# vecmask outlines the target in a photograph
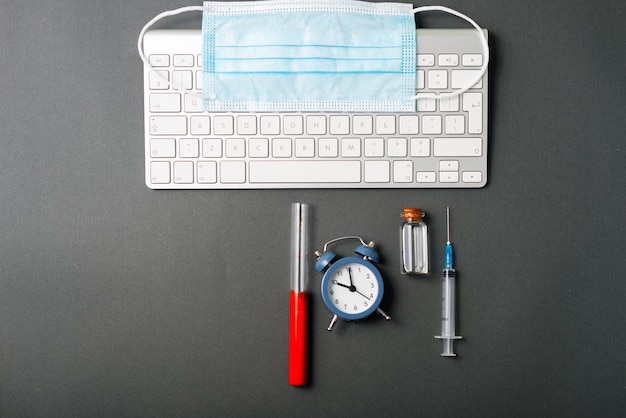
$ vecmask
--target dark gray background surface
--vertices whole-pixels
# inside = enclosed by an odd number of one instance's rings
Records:
[[[559,416],[563,417],[620,416],[626,409],[625,310],[626,158],[625,75],[626,3],[622,1],[445,1],[491,31],[489,183],[479,190],[403,190],[151,191],[144,185],[142,67],[135,46],[141,26],[161,11],[189,5],[188,1],[96,1],[0,2],[0,416],[77,416],[426,416]],[[394,317],[389,323],[377,316],[356,324],[340,322],[332,334],[325,330],[330,318],[316,289],[321,276],[311,272],[315,290],[311,313],[311,384],[299,389],[287,385],[287,363],[290,203],[297,201],[311,203],[313,248],[336,236],[356,234],[379,242],[387,291],[382,307]],[[398,274],[398,216],[404,206],[423,207],[431,233],[433,275],[409,279]],[[446,205],[451,206],[458,282],[457,359],[440,358],[440,298]],[[434,12],[417,18],[424,27],[464,27],[464,23]],[[200,27],[200,16],[191,14],[162,23],[158,27]]]

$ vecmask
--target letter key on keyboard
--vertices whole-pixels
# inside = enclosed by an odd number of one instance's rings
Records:
[[[144,51],[155,70],[144,67],[145,181],[148,187],[156,189],[263,189],[292,188],[481,188],[487,183],[487,145],[488,85],[487,74],[474,86],[464,93],[448,99],[434,100],[434,96],[461,88],[474,78],[483,62],[481,44],[474,29],[417,29],[417,77],[416,94],[420,96],[415,112],[399,113],[283,112],[266,113],[204,112],[202,106],[202,40],[200,30],[155,30],[147,32],[144,39]]]

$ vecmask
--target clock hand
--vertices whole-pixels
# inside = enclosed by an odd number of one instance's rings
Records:
[[[340,286],[347,288],[351,291],[354,291],[352,290],[351,289],[352,286],[349,286],[345,284],[339,282],[335,280],[334,279],[333,283]]]
[[[352,273],[352,269],[351,267],[347,267],[350,283],[349,289],[351,292],[355,292],[355,291],[361,294],[356,288],[353,283]]]
[[[347,269],[348,271],[350,283],[350,287],[354,287],[352,277],[352,270],[349,266]]]
[[[341,283],[335,280],[334,281],[335,284],[345,288],[349,289],[350,292],[356,292],[360,294],[362,296],[369,300],[371,300],[371,299],[361,292],[353,285],[348,286],[348,285]]]
[[[355,291],[367,299],[369,300],[371,299],[357,289],[356,286],[354,286],[352,278],[352,270],[349,266],[347,269],[349,274],[350,283],[350,287],[349,288],[351,292],[355,292]]]

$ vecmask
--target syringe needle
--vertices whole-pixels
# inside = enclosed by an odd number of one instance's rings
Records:
[[[450,244],[450,215],[449,206],[447,206],[446,215],[446,220],[447,238],[447,244]]]
[[[443,349],[442,356],[457,356],[453,351],[453,340],[463,338],[455,335],[455,282],[456,272],[453,265],[452,245],[450,239],[450,224],[449,207],[447,207],[447,218],[446,223],[447,235],[447,239],[445,251],[445,266],[443,270],[443,279],[442,284],[443,288],[442,297],[442,331],[440,336],[434,338],[442,339],[444,344]]]
[[[447,240],[445,250],[445,269],[454,269],[453,268],[453,262],[452,245],[450,239],[450,214],[449,207],[447,207],[447,214],[446,212],[447,218],[446,222],[447,236]]]

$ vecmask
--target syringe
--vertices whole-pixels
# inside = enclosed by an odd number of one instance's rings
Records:
[[[442,312],[442,328],[441,335],[434,338],[443,339],[443,351],[441,355],[448,357],[457,355],[453,351],[453,340],[463,338],[455,335],[455,284],[456,272],[453,266],[453,262],[452,245],[450,241],[450,210],[447,206],[447,241],[445,249],[445,266],[443,270]]]

